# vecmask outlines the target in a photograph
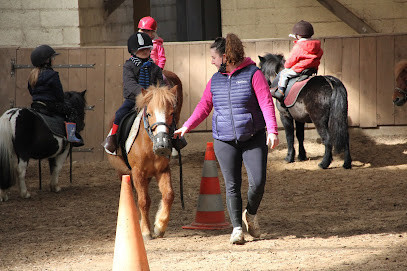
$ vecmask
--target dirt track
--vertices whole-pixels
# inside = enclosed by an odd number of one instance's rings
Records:
[[[407,139],[402,135],[381,135],[371,138],[357,130],[351,133],[352,170],[341,169],[342,161],[337,155],[329,170],[320,170],[317,166],[323,154],[323,148],[314,137],[307,136],[311,131],[306,131],[306,147],[310,161],[287,164],[283,160],[286,153],[285,139],[280,135],[281,146],[269,153],[268,178],[265,195],[259,211],[260,223],[263,232],[261,240],[253,241],[246,234],[247,243],[242,246],[233,246],[228,243],[231,230],[211,231],[182,230],[181,226],[194,222],[206,142],[212,140],[210,133],[188,134],[189,145],[183,150],[184,194],[187,209],[182,210],[179,198],[179,190],[177,160],[173,160],[173,181],[176,197],[172,210],[169,228],[164,238],[149,241],[145,244],[151,270],[407,270]],[[115,173],[106,162],[81,164],[74,164],[73,184],[69,184],[68,163],[64,167],[60,180],[62,191],[58,194],[49,192],[48,186],[47,167],[43,164],[43,191],[38,190],[37,162],[33,162],[29,168],[27,184],[32,195],[31,199],[26,200],[19,198],[16,188],[11,189],[8,202],[0,204],[0,270],[111,270],[114,248],[116,223],[120,189],[120,183]],[[154,213],[159,198],[157,187],[153,181],[151,188]],[[223,181],[220,174],[220,183],[224,202]],[[244,191],[247,191],[247,181],[244,181]]]

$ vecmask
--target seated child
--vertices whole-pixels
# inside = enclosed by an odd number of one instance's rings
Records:
[[[84,145],[83,140],[77,132],[76,134],[75,112],[64,103],[64,94],[63,89],[58,72],[54,71],[52,67],[52,62],[56,55],[58,55],[53,48],[48,45],[41,45],[36,47],[31,54],[31,62],[35,68],[30,73],[28,81],[28,88],[29,92],[32,97],[32,101],[31,108],[37,111],[60,116],[67,120],[65,124],[67,136],[67,140],[77,147]]]
[[[157,23],[154,18],[153,18],[149,16],[141,18],[138,25],[139,32],[147,33],[152,40],[153,42],[153,48],[151,52],[151,57],[156,64],[162,69],[164,69],[165,63],[166,62],[165,51],[163,45],[163,40],[161,37],[157,36]]]
[[[116,133],[118,129],[118,126],[123,117],[135,107],[135,100],[137,95],[141,93],[142,89],[147,89],[150,85],[154,85],[158,84],[163,85],[162,71],[161,68],[156,65],[150,57],[150,55],[153,45],[151,38],[145,33],[138,32],[130,36],[128,40],[128,50],[131,55],[130,59],[126,61],[123,67],[123,95],[125,100],[120,108],[116,112],[112,129],[110,134],[102,144],[102,146],[106,149],[108,153],[115,154],[117,147],[117,138]]]
[[[294,42],[295,44],[293,47],[289,57],[286,61],[284,66],[285,68],[280,72],[279,77],[278,88],[274,95],[279,102],[283,102],[286,89],[289,79],[300,75],[300,73],[306,69],[313,69],[317,70],[320,63],[320,60],[323,54],[323,50],[321,48],[321,42],[318,40],[310,39],[314,33],[313,26],[308,22],[302,20],[295,24],[292,31],[296,39]]]

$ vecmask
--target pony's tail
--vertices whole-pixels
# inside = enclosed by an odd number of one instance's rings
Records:
[[[5,113],[0,119],[0,189],[4,190],[9,188],[16,183],[16,176],[14,163],[15,161],[15,156],[13,148],[12,134],[11,125],[7,115]]]
[[[339,79],[335,77],[331,76],[325,76],[329,80],[332,87],[331,106],[328,125],[334,148],[337,153],[344,151],[349,143],[348,122],[348,108],[347,91],[345,87]]]

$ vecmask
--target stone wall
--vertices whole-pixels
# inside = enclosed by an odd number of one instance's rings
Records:
[[[222,31],[224,35],[229,32],[237,33],[241,39],[282,38],[287,38],[292,29],[293,25],[300,20],[307,20],[313,24],[316,36],[344,36],[355,35],[359,34],[315,0],[258,0],[254,1],[242,0],[221,0],[222,16]],[[364,21],[379,33],[407,33],[407,1],[401,0],[337,0],[343,5]]]
[[[78,1],[68,0],[60,0],[56,1],[52,0],[33,1],[19,0],[0,0],[0,46],[10,46],[33,47],[45,43],[56,46],[76,46],[80,45],[79,28]]]
[[[126,0],[111,14],[106,18],[103,4],[103,0],[79,0],[79,14],[80,36],[80,46],[111,45],[117,45],[122,46],[127,45],[127,39],[134,32],[133,17],[133,0]]]

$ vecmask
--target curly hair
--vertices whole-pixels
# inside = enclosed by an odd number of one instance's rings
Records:
[[[226,42],[225,46],[226,50],[226,59],[227,63],[234,65],[237,63],[241,62],[244,58],[245,54],[244,51],[244,47],[241,41],[238,37],[238,36],[232,33],[228,33],[226,37]]]
[[[232,33],[228,33],[226,37],[227,38],[220,37],[216,38],[214,42],[211,44],[210,49],[215,48],[216,52],[220,55],[226,54],[226,62],[233,65],[242,61],[244,58],[245,53],[244,52],[244,47],[241,41],[238,37],[238,36]]]

